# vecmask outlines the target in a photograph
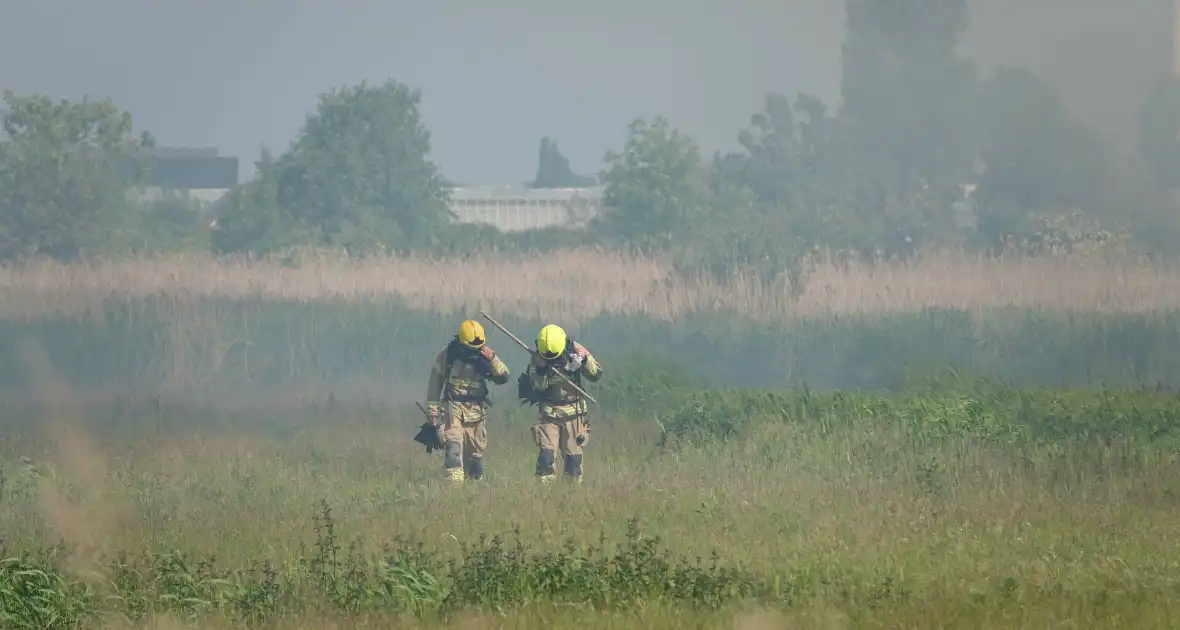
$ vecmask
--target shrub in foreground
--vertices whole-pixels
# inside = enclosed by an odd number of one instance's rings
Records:
[[[515,545],[498,536],[481,538],[477,544],[464,548],[459,558],[445,559],[412,541],[401,540],[376,554],[363,554],[355,544],[342,549],[327,502],[321,504],[316,519],[316,543],[307,553],[277,568],[269,562],[256,562],[244,569],[224,567],[216,557],[197,558],[175,551],[114,556],[100,561],[101,584],[94,584],[93,575],[76,573],[70,554],[60,547],[31,553],[5,549],[9,559],[0,564],[0,621],[11,630],[75,627],[91,619],[117,617],[134,623],[165,612],[190,620],[213,614],[255,623],[277,615],[327,609],[346,615],[373,613],[420,616],[441,615],[473,607],[498,610],[542,601],[615,608],[656,601],[697,608],[714,608],[769,592],[745,571],[722,567],[715,555],[711,563],[673,558],[657,538],[642,535],[635,520],[629,523],[625,541],[611,549],[604,538],[598,547],[579,548],[570,543],[557,553],[536,553],[526,548],[517,533]]]
[[[662,419],[664,446],[724,441],[743,435],[753,425],[769,422],[797,423],[817,426],[822,430],[852,427],[881,427],[900,431],[913,446],[963,439],[1003,446],[1027,446],[1049,442],[1078,441],[1124,442],[1134,444],[1154,443],[1166,446],[1180,444],[1180,399],[1173,392],[1149,388],[1095,390],[1050,388],[1022,389],[991,381],[978,381],[946,388],[932,388],[927,391],[887,394],[841,391],[817,393],[805,388],[783,393],[746,389],[696,390],[680,397]]]

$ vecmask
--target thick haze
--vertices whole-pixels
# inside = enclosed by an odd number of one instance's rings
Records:
[[[366,79],[376,82],[391,77],[423,90],[423,114],[434,136],[434,156],[450,179],[471,184],[529,181],[535,172],[538,141],[543,134],[556,138],[577,172],[597,172],[604,152],[622,145],[626,125],[633,117],[663,114],[697,138],[707,150],[729,147],[766,91],[813,92],[837,104],[844,5],[841,0],[747,0],[744,4],[697,0],[523,0],[495,3],[515,9],[493,9],[476,0],[294,1],[0,0],[0,87],[69,98],[109,96],[133,113],[138,127],[152,131],[163,145],[212,146],[241,159],[247,175],[262,143],[279,152],[288,146],[321,90]],[[1024,65],[1058,84],[1081,119],[1126,142],[1135,112],[1157,74],[1166,67],[1169,37],[1167,0],[975,0],[965,51],[988,69],[999,63]]]

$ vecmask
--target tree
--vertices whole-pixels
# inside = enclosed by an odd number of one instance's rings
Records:
[[[858,204],[855,173],[848,167],[847,129],[842,120],[830,115],[822,99],[800,93],[793,104],[782,94],[768,94],[762,111],[751,116],[750,127],[737,135],[742,151],[715,156],[710,169],[710,186],[719,224],[728,234],[737,226],[750,226],[749,239],[729,240],[731,244],[741,243],[751,259],[784,261],[821,243],[838,250],[874,251],[884,229],[866,230],[890,215],[880,213],[867,215]],[[736,253],[728,252],[723,258],[737,260]],[[771,255],[767,248],[782,250]]]
[[[699,219],[706,206],[705,173],[698,146],[694,140],[671,126],[665,118],[656,116],[653,120],[636,119],[629,126],[628,138],[622,152],[607,152],[600,179],[606,186],[603,202],[606,209],[592,220],[592,226],[607,239],[628,242],[644,248],[666,246],[678,236],[687,232],[691,224]]]
[[[741,130],[737,140],[746,152],[741,161],[744,165],[743,179],[759,201],[766,203],[789,203],[796,192],[800,173],[799,150],[795,117],[790,103],[784,95],[775,93],[767,95],[763,112],[755,113],[751,118],[752,129]]]
[[[594,177],[575,174],[571,171],[568,159],[560,151],[556,142],[547,137],[542,137],[538,153],[538,171],[532,184],[533,188],[559,188],[593,186],[596,182]]]
[[[743,150],[715,156],[709,168],[710,207],[704,219],[696,223],[691,237],[679,255],[677,265],[680,270],[702,272],[722,282],[738,274],[747,277],[754,275],[769,283],[785,278],[791,291],[797,294],[805,285],[807,256],[824,232],[824,223],[839,216],[845,208],[831,204],[842,188],[835,162],[835,121],[826,115],[826,106],[817,98],[800,93],[793,105],[783,94],[767,94],[763,109],[750,117],[750,127],[740,132],[737,139]]]
[[[223,251],[261,251],[287,244],[302,243],[345,247],[352,253],[430,245],[449,227],[452,216],[448,208],[448,184],[430,158],[431,137],[419,114],[420,93],[391,79],[376,87],[365,83],[326,92],[320,96],[316,110],[307,119],[293,147],[275,161],[265,177],[249,184],[221,218],[215,247]],[[240,212],[256,214],[251,217],[229,217]]]
[[[975,130],[972,120],[976,86],[975,69],[956,52],[969,23],[967,0],[846,0],[846,37],[843,46],[842,79],[843,115],[852,126],[857,148],[846,157],[856,160],[860,179],[874,184],[865,201],[880,209],[892,198],[905,198],[917,192],[942,195],[955,190],[970,171],[975,155]]]
[[[1110,150],[1096,133],[1073,120],[1064,101],[1054,89],[1038,77],[1025,70],[1004,69],[997,72],[983,87],[981,101],[981,157],[985,169],[975,194],[980,216],[980,237],[994,245],[1000,239],[1025,229],[1033,217],[1074,211],[1101,212],[1111,205],[1114,166]]]
[[[793,106],[783,94],[772,93],[766,96],[763,110],[751,116],[750,127],[738,133],[738,141],[744,151],[714,157],[711,180],[716,194],[724,187],[745,187],[756,203],[776,205],[789,210],[797,216],[810,215],[817,219],[845,209],[847,197],[842,166],[840,121],[827,115],[827,108],[819,98],[799,93]]]
[[[298,233],[302,228],[300,223],[278,204],[278,187],[279,173],[275,158],[264,147],[259,160],[255,162],[256,172],[253,180],[232,190],[219,203],[215,228],[210,234],[210,245],[216,253],[240,253],[247,252],[259,255],[272,253],[287,245],[310,240],[307,234]]]
[[[149,134],[134,135],[131,115],[115,106],[110,100],[72,102],[61,100],[56,102],[44,95],[21,97],[7,90],[4,94],[3,138],[0,142],[0,261],[17,261],[43,255],[67,261],[100,251],[119,228],[122,210],[127,206],[126,189],[143,174],[133,163],[138,149],[155,143]]]

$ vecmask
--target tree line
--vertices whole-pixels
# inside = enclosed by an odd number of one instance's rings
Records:
[[[1137,151],[1127,156],[1071,117],[1067,104],[1047,82],[1024,69],[1005,68],[986,76],[958,48],[969,22],[966,0],[848,1],[839,109],[810,94],[770,94],[737,137],[739,150],[705,156],[695,140],[660,116],[634,119],[623,147],[606,155],[600,173],[579,176],[549,137],[541,141],[534,187],[604,184],[606,209],[581,231],[554,228],[509,236],[488,227],[457,226],[447,207],[449,183],[431,158],[431,135],[419,115],[420,92],[395,80],[347,86],[323,92],[290,148],[278,155],[263,150],[253,178],[232,190],[221,203],[215,229],[204,230],[180,201],[137,202],[125,193],[145,176],[143,169],[126,168],[154,139],[133,129],[131,116],[110,102],[72,102],[6,93],[0,146],[0,261],[15,262],[43,255],[60,259],[184,248],[207,248],[216,253],[266,255],[301,246],[339,248],[358,256],[378,252],[457,252],[483,247],[546,248],[586,242],[671,254],[680,267],[723,277],[739,270],[800,281],[807,253],[819,249],[862,258],[903,257],[930,247],[968,248],[989,253],[1042,253],[1133,246],[1163,253],[1180,233],[1175,190],[1180,189],[1180,82],[1164,76],[1142,103]]]

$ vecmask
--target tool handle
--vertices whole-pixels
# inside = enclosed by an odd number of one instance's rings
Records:
[[[529,347],[522,341],[484,311],[480,311],[480,315],[487,319],[491,323],[503,332],[521,347],[532,355],[537,351]],[[582,388],[559,370],[553,370],[580,394],[592,402],[597,404],[596,400]]]

